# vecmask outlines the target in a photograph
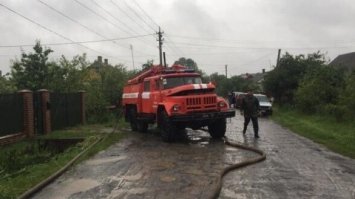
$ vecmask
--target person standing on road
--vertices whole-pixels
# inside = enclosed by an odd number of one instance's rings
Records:
[[[254,136],[255,138],[259,138],[258,129],[259,131],[258,120],[258,114],[259,108],[260,108],[258,99],[254,96],[252,90],[249,89],[246,96],[242,99],[241,108],[241,113],[244,114],[244,123],[243,134],[245,134],[247,129],[248,123],[249,125],[250,120],[252,120],[254,132]]]
[[[235,96],[233,92],[229,92],[228,95],[228,99],[229,105],[231,108],[235,107],[235,103],[236,101]]]

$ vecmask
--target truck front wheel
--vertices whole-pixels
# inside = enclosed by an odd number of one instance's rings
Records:
[[[176,123],[175,125],[169,118],[168,115],[165,110],[163,110],[159,112],[158,119],[158,127],[160,131],[163,141],[167,142],[171,142],[175,141],[176,137],[177,129]]]
[[[224,117],[223,119],[219,119],[209,124],[208,127],[209,135],[210,133],[211,137],[216,139],[224,137],[226,130],[226,120]]]

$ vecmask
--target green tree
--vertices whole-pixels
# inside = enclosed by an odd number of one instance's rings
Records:
[[[101,73],[101,76],[103,84],[103,92],[106,99],[109,104],[120,104],[122,95],[123,93],[123,88],[126,83],[128,78],[128,74],[125,68],[122,64],[118,64],[120,65],[113,66],[109,66],[104,68]]]
[[[309,68],[301,81],[298,89],[295,96],[296,100],[296,104],[298,108],[305,112],[309,113],[316,112],[320,113],[329,111],[329,108],[334,106],[338,101],[338,97],[340,93],[343,89],[345,83],[344,80],[344,76],[343,72],[330,66],[319,65]]]
[[[1,76],[0,74],[0,94],[5,93],[12,93],[17,91],[17,89],[14,83],[5,76]]]
[[[345,87],[344,91],[340,93],[339,98],[339,103],[338,103],[340,111],[342,114],[342,118],[344,118],[348,120],[352,120],[355,116],[355,71],[353,71],[346,80]]]
[[[243,78],[239,76],[232,76],[231,78],[227,78],[225,77],[227,76],[216,73],[214,73],[210,75],[210,80],[215,83],[216,87],[216,93],[221,96],[228,96],[226,95],[230,92],[239,91],[244,91],[248,89],[251,89],[256,90],[258,87],[255,82],[251,81],[253,80]]]
[[[76,92],[84,89],[84,79],[86,68],[90,65],[86,60],[86,55],[84,54],[81,56],[75,56],[72,60],[68,60],[65,56],[62,56],[58,64],[53,64],[49,65],[48,70],[48,77],[49,81],[48,88],[53,91],[66,92]]]
[[[147,60],[146,63],[145,62],[142,66],[142,70],[144,70],[152,66],[153,66],[154,60],[153,59],[151,60]]]
[[[197,64],[193,59],[189,58],[181,57],[176,62],[175,60],[174,65],[182,65],[187,67],[187,68],[195,70],[196,72],[200,74],[203,82],[207,83],[210,79],[208,75],[201,69],[199,68]]]
[[[123,88],[127,81],[129,73],[126,71],[125,67],[121,64],[115,66],[103,64],[97,67],[99,68],[89,67],[86,69],[84,85],[87,93],[87,98],[86,103],[89,122],[100,122],[107,121],[109,118],[108,109],[106,108],[110,105],[116,105],[120,106]]]
[[[13,63],[11,72],[12,80],[16,85],[18,89],[24,89],[37,90],[43,88],[47,88],[49,83],[48,76],[48,71],[49,65],[54,63],[48,63],[48,57],[51,52],[53,52],[51,49],[42,47],[38,40],[33,48],[34,52],[31,52],[27,54],[23,52],[21,56],[21,61],[15,60]]]
[[[305,56],[306,55],[301,55],[293,56],[287,53],[280,59],[279,66],[276,67],[266,75],[263,84],[264,89],[266,93],[271,93],[275,100],[277,102],[281,104],[294,104],[294,94],[298,87],[300,81],[303,77],[308,67],[320,66],[324,64],[325,60],[324,55],[319,52]]]
[[[181,65],[189,67],[187,68],[193,69],[197,71],[199,70],[199,69],[196,62],[193,59],[189,58],[188,58],[183,57],[179,58],[179,60],[175,61],[174,64],[177,64]]]

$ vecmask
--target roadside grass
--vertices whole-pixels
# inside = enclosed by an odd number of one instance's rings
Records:
[[[107,124],[84,125],[66,129],[68,130],[55,131],[46,136],[41,136],[35,139],[27,139],[14,144],[0,147],[0,198],[16,198],[26,191],[51,175],[60,169],[64,166],[77,155],[97,140],[103,139],[90,149],[80,158],[76,162],[76,164],[88,158],[116,143],[126,135],[120,132],[110,133],[109,132],[99,133],[102,129],[107,129],[114,126],[112,122]],[[58,153],[41,148],[38,139],[75,139],[78,138],[84,140],[66,149],[64,152]]]
[[[275,107],[273,116],[271,118],[296,133],[312,140],[325,146],[331,150],[338,153],[355,159],[355,124],[348,122],[339,122],[335,119],[328,116],[318,115],[307,115],[288,108]]]

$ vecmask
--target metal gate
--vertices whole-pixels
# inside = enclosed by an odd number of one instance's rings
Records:
[[[42,100],[41,93],[39,92],[34,92],[33,95],[33,103],[34,109],[33,107],[34,121],[34,130],[35,134],[44,134],[43,121],[44,117],[43,119],[42,104]]]
[[[22,131],[23,129],[23,98],[20,94],[16,93],[12,94],[0,94],[0,137],[3,136],[18,133]]]
[[[51,126],[53,130],[57,130],[76,125],[81,123],[81,102],[80,93],[51,93],[50,95],[51,111]]]

